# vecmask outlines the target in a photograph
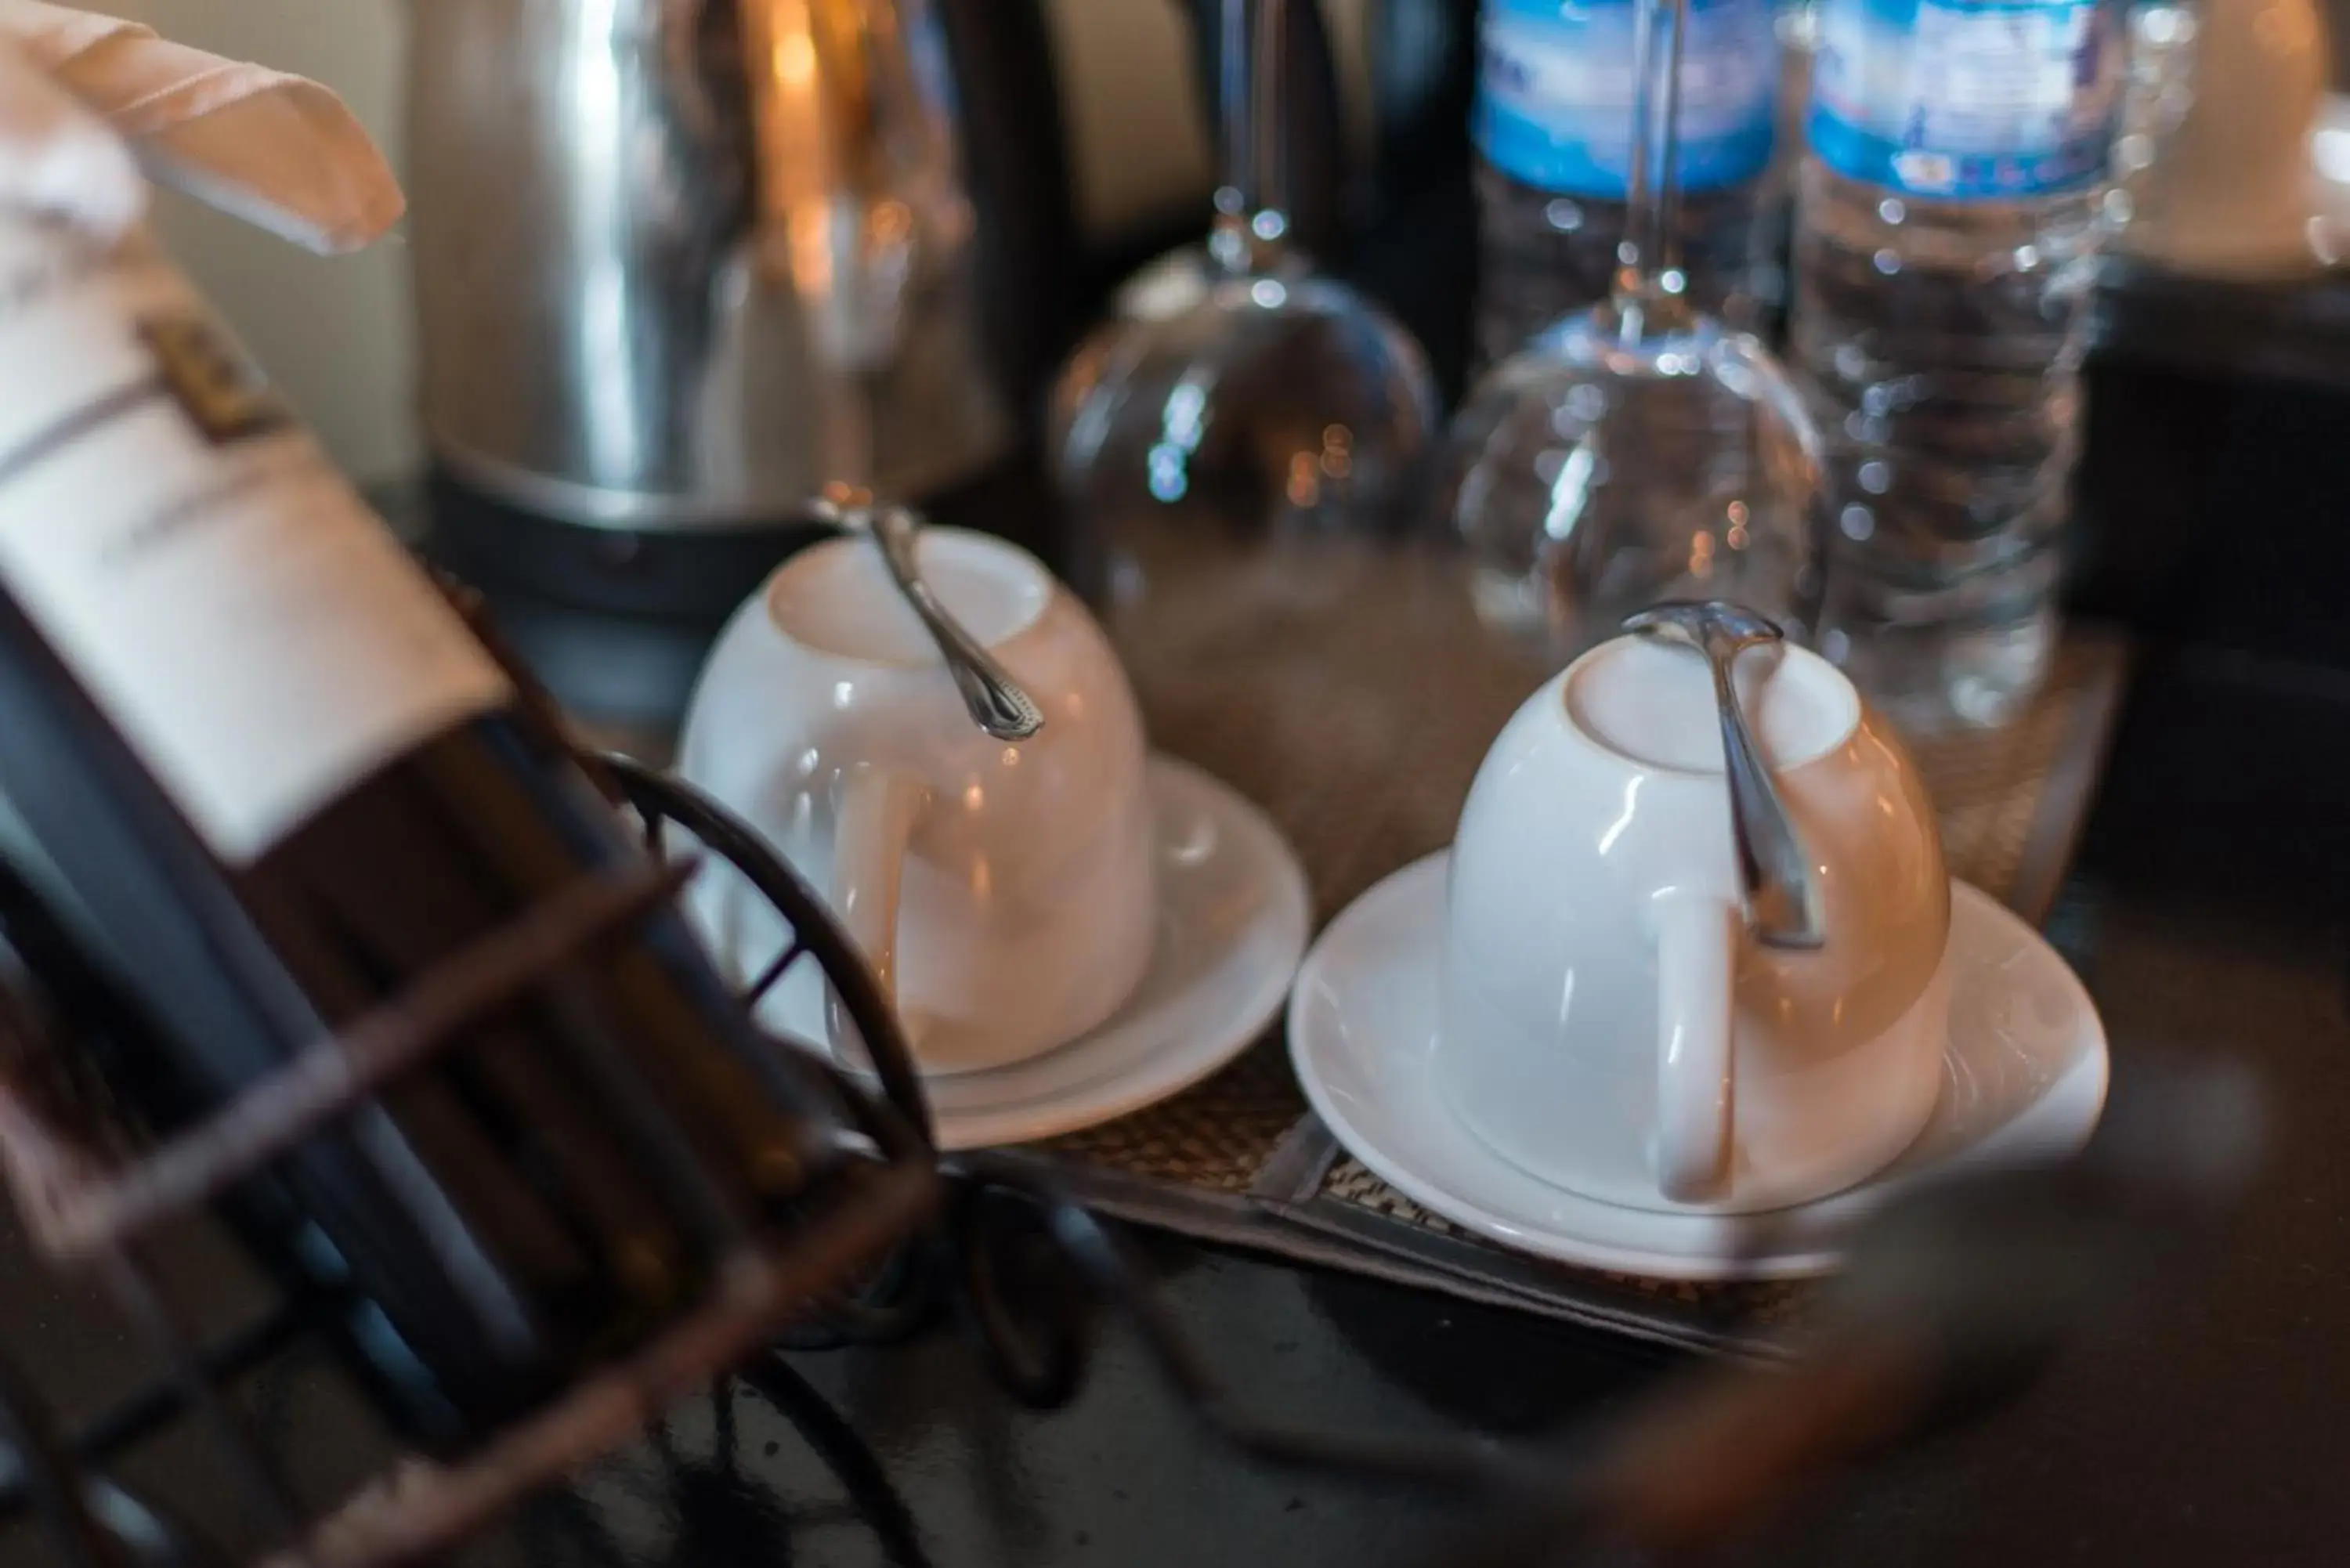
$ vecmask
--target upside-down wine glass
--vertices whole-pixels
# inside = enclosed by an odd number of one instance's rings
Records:
[[[1286,0],[1221,0],[1219,46],[1224,167],[1208,251],[1210,277],[1203,297],[1167,318],[1111,321],[1081,345],[1064,369],[1053,400],[1053,460],[1076,524],[1107,547],[1120,593],[1148,587],[1151,560],[1163,550],[1288,535],[1399,530],[1408,524],[1437,423],[1437,400],[1423,353],[1409,334],[1353,288],[1317,273],[1289,243],[1279,103]]]
[[[1558,663],[1614,632],[1628,614],[1665,599],[1729,599],[1762,613],[1806,640],[1818,618],[1825,492],[1819,436],[1786,373],[1756,339],[1694,309],[1677,255],[1675,162],[1681,55],[1690,0],[1636,0],[1627,168],[1627,222],[1610,298],[1559,322],[1489,373],[1471,392],[1449,431],[1432,487],[1439,521],[1465,542],[1480,618]]]

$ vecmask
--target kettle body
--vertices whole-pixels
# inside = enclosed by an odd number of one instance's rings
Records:
[[[422,428],[441,471],[473,491],[535,517],[636,535],[734,535],[793,521],[828,482],[918,501],[968,483],[1015,446],[1039,369],[1056,348],[1058,275],[1073,255],[1066,171],[1045,27],[1033,0],[413,0],[408,137]]]

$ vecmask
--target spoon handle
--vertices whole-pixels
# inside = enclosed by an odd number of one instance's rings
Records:
[[[1814,950],[1823,945],[1824,936],[1808,867],[1787,813],[1756,747],[1736,692],[1731,670],[1736,652],[1708,644],[1705,649],[1717,699],[1731,804],[1731,824],[1753,929],[1765,946]]]
[[[1041,730],[1045,718],[1035,702],[946,609],[920,574],[915,545],[920,524],[913,514],[902,506],[883,506],[871,513],[868,524],[889,570],[904,597],[932,637],[974,722],[990,736],[1011,742],[1030,739]]]

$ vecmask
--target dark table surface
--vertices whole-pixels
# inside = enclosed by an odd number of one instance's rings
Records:
[[[2078,1345],[2022,1404],[1931,1449],[1814,1496],[1734,1561],[1764,1563],[2207,1565],[2336,1563],[2350,1545],[2350,1067],[2341,878],[2350,858],[2341,768],[2350,758],[2350,678],[2317,664],[2191,647],[2151,653],[2136,688],[2082,857],[2053,928],[2104,1008],[2121,1078],[2150,1052],[2228,1052],[2257,1064],[2273,1091],[2274,1146],[2262,1182],[2230,1241],[2206,1269]],[[1205,1439],[1113,1326],[1075,1403],[1051,1415],[1018,1410],[995,1389],[969,1341],[949,1324],[903,1345],[795,1356],[795,1363],[869,1445],[879,1480],[854,1496],[792,1425],[755,1394],[682,1408],[661,1443],[645,1443],[470,1554],[485,1563],[862,1564],[891,1562],[894,1515],[939,1565],[1399,1563],[1448,1522],[1438,1504],[1262,1471]],[[1555,1433],[1644,1386],[1664,1364],[1621,1343],[1397,1289],[1152,1239],[1166,1301],[1261,1409],[1336,1428]],[[14,1251],[0,1257],[0,1332],[62,1404],[88,1410],[131,1385],[145,1364],[134,1340],[85,1292],[53,1282]],[[386,1450],[328,1367],[304,1361],[262,1381],[264,1421],[298,1475],[324,1489],[365,1472]],[[146,1452],[130,1473],[200,1521],[234,1521],[235,1497],[192,1432]],[[181,1250],[203,1316],[228,1321],[252,1292],[234,1259],[198,1241]],[[0,1539],[0,1562],[50,1561],[39,1537],[19,1529]]]

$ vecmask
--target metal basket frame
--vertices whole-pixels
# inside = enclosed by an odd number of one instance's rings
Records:
[[[0,859],[0,919],[24,961],[68,1015],[47,1020],[0,983],[0,1168],[36,1246],[55,1267],[93,1272],[165,1369],[162,1376],[72,1437],[61,1432],[19,1372],[0,1357],[0,1435],[16,1449],[16,1476],[0,1476],[0,1508],[29,1499],[40,1506],[70,1562],[99,1568],[117,1560],[126,1519],[171,1534],[151,1509],[93,1476],[109,1459],[191,1412],[203,1418],[242,1483],[254,1516],[280,1544],[269,1563],[359,1568],[421,1560],[452,1545],[514,1502],[616,1448],[680,1398],[846,1295],[933,1212],[940,1188],[927,1112],[898,1021],[875,977],[818,897],[741,822],[691,788],[627,760],[577,752],[551,700],[495,631],[477,594],[444,577],[442,588],[515,685],[514,722],[549,753],[568,750],[616,808],[633,809],[642,825],[647,863],[579,878],[447,959],[193,1124],[154,1140],[128,1127],[51,1025],[73,1030],[75,1004],[105,1013],[108,1025],[133,1017],[28,884]],[[213,1344],[199,1344],[144,1252],[155,1231],[183,1221],[326,1126],[368,1104],[390,1082],[463,1045],[469,1025],[527,992],[564,999],[596,949],[671,905],[698,867],[666,857],[672,823],[731,861],[782,917],[791,939],[743,994],[746,1012],[795,964],[814,962],[881,1068],[881,1096],[801,1054],[789,1065],[827,1074],[862,1132],[818,1207],[785,1236],[754,1236],[705,1199],[691,1219],[730,1241],[708,1298],[654,1337],[448,1466],[405,1461],[321,1515],[305,1509],[228,1396],[228,1385],[321,1331],[317,1293],[296,1293],[261,1320]],[[688,1141],[660,1122],[625,1054],[585,1029],[572,1042],[638,1144],[678,1161],[696,1158]],[[765,1078],[785,1064],[781,1057],[751,1064]],[[706,1180],[676,1183],[689,1205]]]
[[[204,1418],[282,1549],[269,1562],[352,1568],[415,1560],[452,1544],[512,1502],[617,1447],[664,1409],[842,1293],[923,1223],[938,1195],[927,1130],[844,1078],[838,1085],[869,1136],[866,1159],[846,1167],[836,1194],[784,1238],[738,1234],[708,1299],[635,1354],[611,1364],[452,1466],[409,1461],[324,1516],[310,1520],[224,1392],[224,1383],[284,1352],[316,1325],[316,1303],[294,1302],[225,1343],[198,1345],[143,1252],[156,1230],[185,1220],[326,1125],[367,1104],[390,1082],[462,1044],[469,1025],[526,992],[566,985],[566,971],[671,900],[695,871],[689,862],[585,877],[431,970],[350,1025],[317,1043],[197,1123],[143,1147],[39,1080],[57,1046],[32,1037],[36,1021],[20,1002],[0,1009],[0,1039],[11,1070],[0,1072],[0,1162],[35,1244],[57,1267],[94,1272],[169,1374],[72,1441],[62,1439],[23,1389],[0,1381],[0,1403],[13,1417],[21,1491],[29,1486],[82,1558],[105,1533],[73,1475],[191,1410]],[[812,892],[778,861],[761,855],[744,871],[789,921],[793,940],[744,998],[749,1007],[795,963],[816,962],[879,1057],[902,1064],[906,1058],[877,983]],[[710,809],[684,788],[615,758],[595,771],[646,819],[648,842],[661,843],[663,823]],[[738,852],[756,846],[728,819],[710,828]],[[625,1055],[600,1050],[602,1073],[629,1082]]]

